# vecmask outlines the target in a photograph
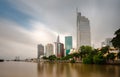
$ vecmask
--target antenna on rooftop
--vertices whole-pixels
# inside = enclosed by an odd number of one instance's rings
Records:
[[[78,13],[78,8],[76,8],[76,13]]]

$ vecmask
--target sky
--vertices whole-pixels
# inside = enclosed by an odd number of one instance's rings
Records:
[[[106,38],[110,38],[114,37],[114,32],[118,29],[120,28],[120,0],[0,0],[0,58],[7,59],[13,59],[17,56],[18,56],[22,59],[31,58],[36,58],[37,56],[37,45],[40,44],[46,45],[48,43],[52,43],[56,41],[58,35],[60,36],[60,40],[63,44],[64,42],[64,37],[67,36],[72,36],[73,38],[73,46],[75,49],[76,45],[76,9],[77,7],[80,13],[81,11],[82,16],[83,16],[87,17],[90,21],[91,33],[91,41],[92,45],[96,48],[101,46],[101,42],[103,42]]]

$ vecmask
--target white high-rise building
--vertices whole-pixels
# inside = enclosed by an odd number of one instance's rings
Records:
[[[57,57],[58,47],[58,43],[60,43],[59,36],[58,34],[57,41],[53,43],[55,43],[55,47],[54,45],[55,49],[55,54]]]
[[[49,57],[50,55],[54,55],[53,44],[50,44],[50,43],[46,45],[46,56]]]
[[[77,42],[76,40],[77,44],[77,49],[79,49],[79,47],[83,46],[81,45],[87,46],[85,45],[91,46],[91,37],[90,28],[90,24],[88,18],[84,17],[86,16],[81,16],[81,13],[79,12],[77,12]]]

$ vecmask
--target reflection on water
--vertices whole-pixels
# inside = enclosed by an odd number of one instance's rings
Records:
[[[120,77],[120,72],[119,74],[120,68],[120,66],[116,65],[112,66],[114,65],[89,65],[85,64],[87,65],[82,64],[78,64],[64,63],[38,63],[37,68],[38,66],[38,77],[49,77],[47,76],[52,77]]]
[[[0,65],[0,77],[37,77],[37,67],[36,63],[31,63],[27,62],[29,63],[25,62],[1,62]]]
[[[76,63],[77,64],[65,63],[35,63],[19,62],[4,62],[0,63],[0,77],[120,77],[120,66],[118,65],[87,65]]]

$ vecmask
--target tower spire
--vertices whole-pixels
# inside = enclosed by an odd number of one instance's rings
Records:
[[[79,8],[76,8],[76,13],[78,16],[78,13],[81,17],[81,12],[79,12]]]
[[[78,13],[78,8],[76,8],[76,13]]]

